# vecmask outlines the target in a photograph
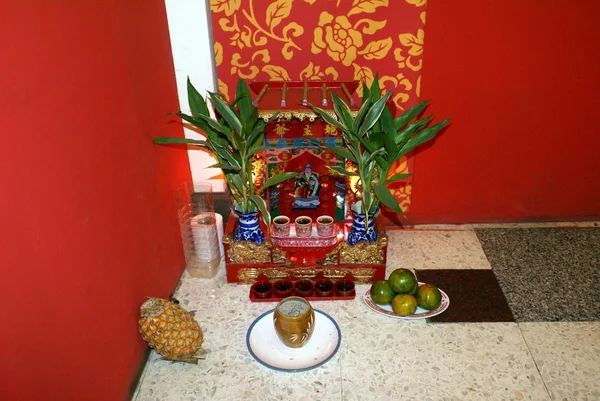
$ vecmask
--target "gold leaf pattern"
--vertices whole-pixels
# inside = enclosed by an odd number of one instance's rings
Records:
[[[357,53],[361,55],[367,60],[377,59],[381,59],[385,57],[388,53],[392,46],[392,41],[391,37],[386,39],[371,42],[364,48]]]
[[[376,33],[379,30],[385,27],[387,23],[387,20],[379,21],[368,19],[362,19],[357,21],[353,28],[358,29],[362,25],[366,25],[361,28],[363,34],[367,34],[372,35]]]
[[[211,12],[216,13],[224,12],[228,16],[233,15],[239,8],[241,4],[241,0],[210,0]]]
[[[365,66],[361,66],[357,64],[353,64],[354,70],[354,79],[365,83],[370,86],[374,78],[374,74],[370,68]],[[357,89],[357,93],[362,97],[363,89],[362,84]]]
[[[223,49],[222,45],[218,42],[215,42],[214,47],[215,59],[215,63],[217,67],[221,65],[223,60]]]
[[[218,92],[224,96],[229,103],[229,101],[230,99],[228,93],[228,85],[220,79],[218,79]]]
[[[427,0],[407,0],[405,1],[409,4],[415,5],[417,7],[421,7],[427,4]]]
[[[290,77],[288,73],[284,68],[280,66],[271,65],[267,65],[262,68],[262,71],[268,74],[270,78],[270,79],[279,81],[290,80]]]
[[[419,29],[416,36],[410,33],[399,34],[400,43],[405,47],[409,47],[408,54],[412,56],[418,56],[422,55],[424,40],[424,30]]]
[[[352,9],[349,11],[348,16],[364,12],[367,13],[374,13],[377,7],[383,6],[387,7],[389,4],[389,0],[354,0],[352,5]]]
[[[290,14],[292,7],[292,0],[278,0],[269,5],[266,11],[266,23],[272,30],[281,23],[283,19],[287,18]]]
[[[327,67],[323,73],[320,66],[316,66],[310,61],[306,68],[305,68],[300,72],[299,77],[300,80],[322,80],[324,79],[337,80],[339,75],[334,67]]]

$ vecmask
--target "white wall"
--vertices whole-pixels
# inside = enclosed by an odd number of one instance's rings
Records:
[[[165,0],[179,98],[180,107],[183,112],[189,113],[186,84],[188,75],[194,85],[201,94],[205,95],[207,91],[216,91],[217,86],[216,71],[214,63],[212,33],[210,13],[210,5],[208,0]],[[221,169],[207,169],[206,167],[217,162],[214,158],[202,150],[188,150],[192,177],[195,182],[208,180],[221,174]],[[185,134],[186,138],[201,139],[200,135],[185,128]],[[219,191],[222,184],[213,182],[213,190]]]

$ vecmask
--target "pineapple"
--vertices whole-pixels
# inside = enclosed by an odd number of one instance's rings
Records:
[[[168,300],[157,298],[149,298],[140,308],[139,330],[144,340],[161,355],[168,359],[194,363],[199,359],[204,359],[205,352],[201,347],[203,340],[203,333],[197,321],[182,307]]]

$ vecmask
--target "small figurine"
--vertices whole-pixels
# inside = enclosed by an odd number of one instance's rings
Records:
[[[316,209],[320,204],[319,198],[318,196],[321,185],[317,174],[312,172],[312,164],[306,164],[305,166],[304,173],[297,176],[295,183],[293,208],[298,209]]]

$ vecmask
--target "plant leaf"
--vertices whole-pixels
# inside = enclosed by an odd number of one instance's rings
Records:
[[[404,215],[404,211],[400,208],[398,202],[393,196],[388,188],[382,185],[374,185],[373,189],[378,198],[383,204],[391,209],[397,213]]]
[[[373,146],[376,149],[383,148],[387,151],[388,150],[383,147],[384,143],[384,137],[387,135],[383,132],[372,132],[369,136],[369,141]]]
[[[278,184],[289,179],[296,177],[296,176],[300,174],[296,172],[284,172],[268,179],[260,188],[257,193],[260,193],[266,189],[267,188]]]
[[[230,174],[231,182],[232,182],[234,187],[238,192],[239,196],[244,194],[244,186],[242,181],[240,175],[234,174]]]
[[[230,162],[228,163],[237,167],[241,167],[241,165],[224,147],[220,145],[215,143],[211,143],[213,149],[216,157],[221,160],[218,161],[225,162],[225,161]]]
[[[256,112],[256,108],[253,106],[250,92],[244,80],[240,78],[237,83],[236,96],[241,121],[246,124],[252,121],[252,114]],[[243,133],[239,130],[240,134]],[[250,127],[250,133],[252,128]]]
[[[197,140],[185,138],[171,137],[158,137],[153,140],[153,144],[186,144],[199,146],[204,147],[208,146],[206,140]]]
[[[373,160],[375,158],[383,153],[385,153],[385,149],[384,149],[381,148],[376,150],[366,159],[365,164],[367,164]]]
[[[406,143],[414,133],[428,124],[432,117],[431,115],[416,121],[409,125],[403,130],[397,133],[394,139],[397,149],[400,150]]]
[[[320,147],[324,146],[333,152],[345,159],[347,159],[355,163],[357,163],[357,161],[353,154],[345,148],[342,147],[330,146],[326,144],[322,144],[315,140],[311,141],[313,143]]]
[[[391,183],[397,181],[402,180],[411,176],[411,174],[395,174],[386,179],[386,183]]]
[[[205,122],[209,125],[211,129],[217,132],[224,134],[227,139],[231,142],[231,132],[226,126],[222,125],[218,122],[211,118],[212,117],[202,115],[198,115],[197,118]],[[188,120],[182,116],[182,118],[188,121]],[[194,122],[190,121],[189,122],[193,123]]]
[[[256,154],[264,151],[265,149],[266,151],[266,147],[262,146],[261,147],[257,147],[248,152],[247,157],[250,158]]]
[[[209,116],[209,111],[204,99],[199,93],[193,85],[190,80],[189,75],[187,81],[187,86],[188,102],[191,112],[194,117],[200,114],[204,115]]]
[[[258,138],[261,134],[264,134],[265,126],[266,128],[266,123],[261,118],[255,125],[252,132],[248,138],[248,145],[251,150],[255,145],[255,143]],[[262,142],[257,144],[262,145]]]
[[[409,139],[400,151],[400,156],[404,155],[413,149],[422,144],[434,138],[439,130],[445,126],[449,120],[449,118],[438,123],[419,132]]]
[[[375,103],[381,98],[381,89],[379,85],[379,82],[378,73],[376,73],[373,79],[370,92],[371,92],[372,101]],[[381,124],[378,117],[375,121],[375,122],[373,126],[375,131],[382,131],[381,126]]]
[[[324,110],[311,104],[308,105],[323,119],[328,123],[336,127],[345,132],[347,131],[346,127],[337,120],[332,117]]]
[[[395,126],[395,131],[399,130],[408,123],[414,118],[421,113],[422,110],[428,105],[429,101],[426,100],[412,107],[406,111],[397,118],[396,118],[394,122]]]
[[[396,149],[396,145],[394,140],[396,131],[393,116],[387,105],[382,112],[380,120],[382,130],[385,134],[382,139],[382,141],[388,155],[392,155]]]
[[[201,116],[197,114],[196,118],[193,117],[184,113],[178,112],[179,113],[174,113],[183,120],[193,125],[194,126],[199,128],[207,134],[207,136],[214,132],[214,131],[208,124],[204,122],[204,120],[197,118]]]
[[[369,88],[364,79],[362,83],[363,87],[363,94],[361,102],[361,108],[367,100],[372,101],[371,93]]]
[[[221,163],[217,163],[207,167],[208,168],[219,168],[223,170],[225,170],[236,171],[236,172],[240,171],[240,168],[239,167],[228,164]]]
[[[364,92],[363,95],[363,100],[361,104],[361,106],[354,120],[354,122],[352,126],[352,130],[356,132],[358,129],[364,117],[371,106],[372,104],[372,100],[370,96],[364,96]],[[366,91],[368,89],[365,84]]]
[[[367,113],[363,122],[358,131],[358,137],[363,137],[368,130],[378,121],[381,114],[383,110],[386,105],[386,103],[392,92],[392,90],[390,90],[382,97],[371,107]]]
[[[213,93],[209,93],[210,98],[213,105],[217,111],[223,119],[231,128],[239,133],[243,132],[242,131],[242,124],[239,119],[237,115],[231,109],[221,98],[219,94]]]
[[[249,197],[252,202],[256,205],[258,209],[261,213],[268,230],[270,230],[271,217],[270,214],[267,209],[267,206],[263,198],[255,194],[254,194]]]
[[[332,90],[331,94],[334,110],[339,119],[344,125],[350,129],[353,125],[353,119],[351,111],[344,101],[340,98]]]
[[[355,172],[349,171],[344,168],[340,166],[327,166],[329,169],[341,175],[347,176],[350,177],[354,176],[358,176],[359,175]]]

